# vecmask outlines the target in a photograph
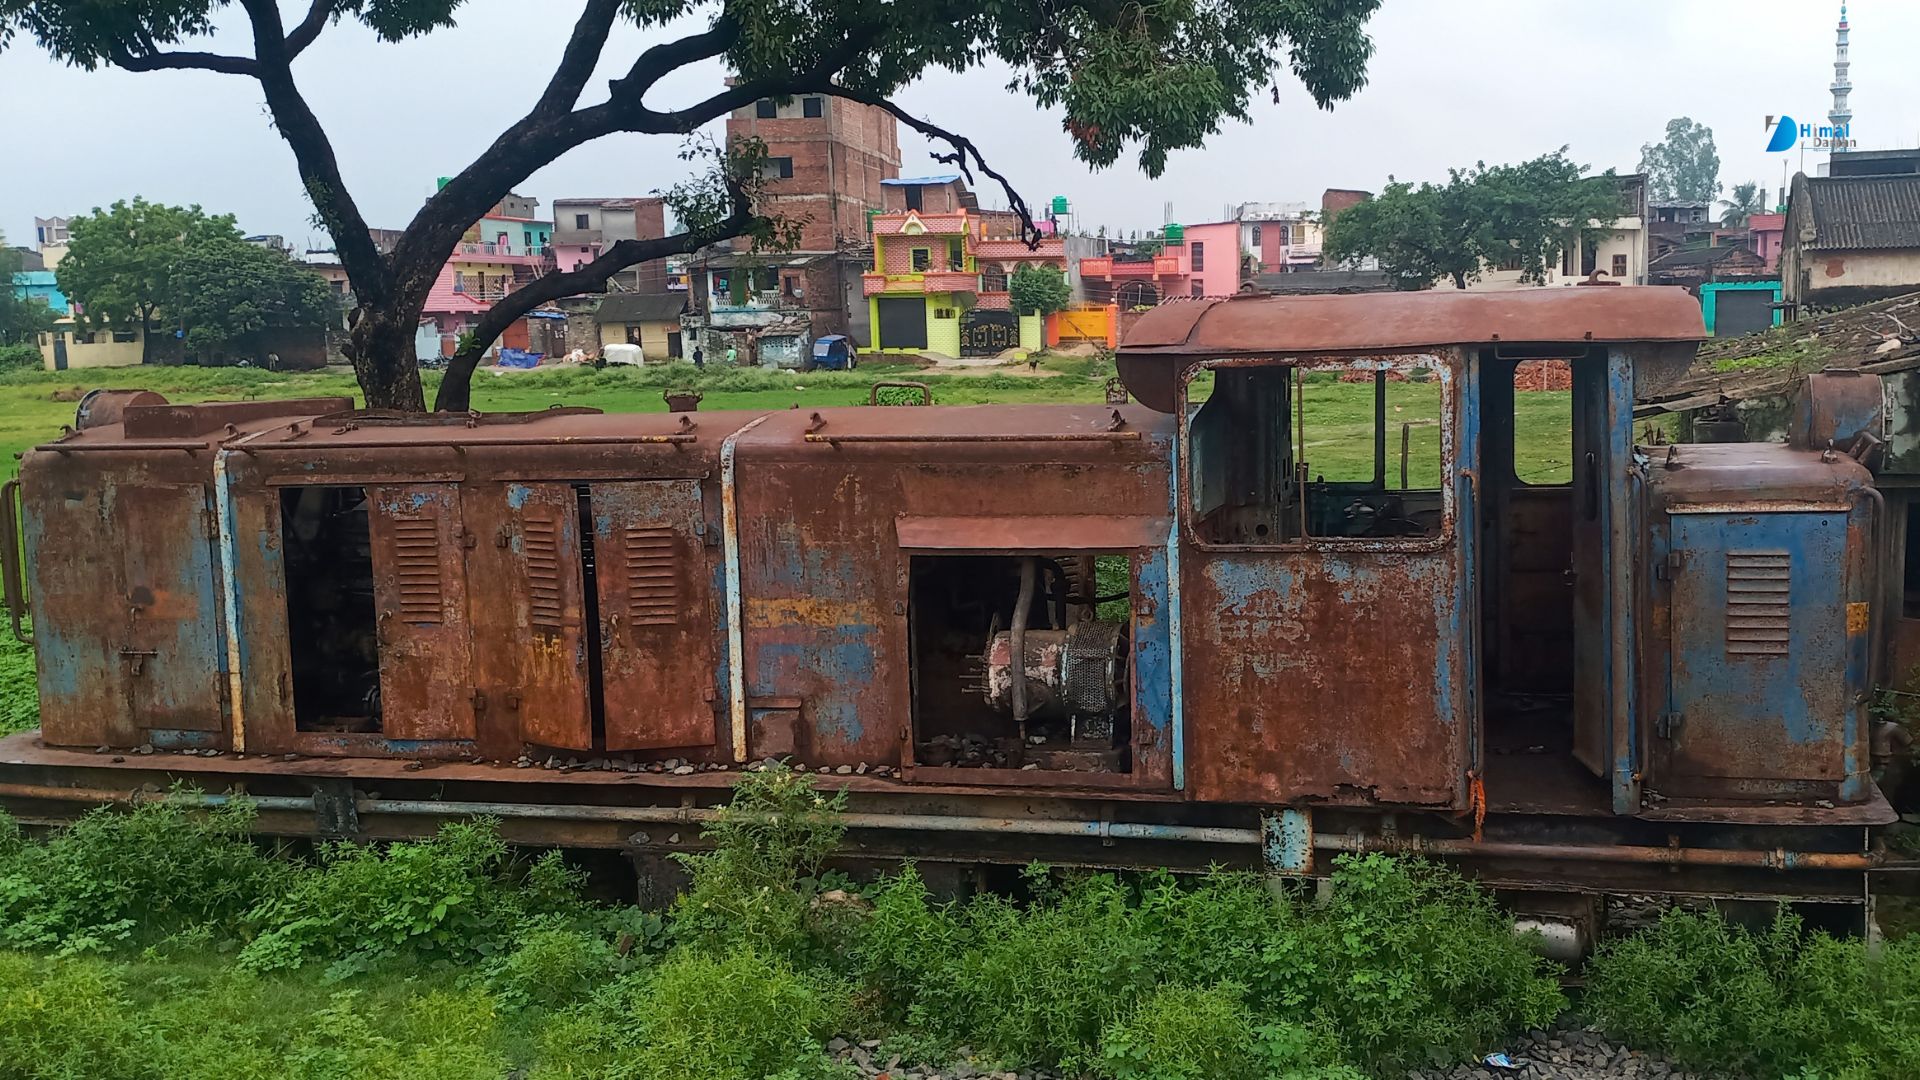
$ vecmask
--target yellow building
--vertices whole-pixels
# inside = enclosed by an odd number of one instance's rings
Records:
[[[144,362],[145,344],[140,326],[123,327],[107,324],[93,330],[81,326],[74,318],[68,317],[57,321],[53,330],[39,335],[39,345],[45,370],[54,371],[82,368],[135,366]]]
[[[1064,243],[1059,237],[1044,238],[1036,250],[1014,235],[1011,215],[962,206],[953,209],[883,213],[873,217],[875,259],[872,271],[864,275],[873,350],[957,357],[963,354],[963,326],[970,310],[1007,313],[1000,316],[1019,329],[1020,348],[1033,351],[1043,344],[1012,312],[1006,284],[1015,266],[1033,261],[1065,270]]]
[[[595,313],[602,346],[617,344],[633,344],[641,347],[643,359],[649,362],[663,362],[683,356],[680,318],[686,308],[686,293],[675,292],[663,294],[623,293],[610,294],[601,303]]]

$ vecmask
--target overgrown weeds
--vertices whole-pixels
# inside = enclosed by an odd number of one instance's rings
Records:
[[[380,848],[341,843],[325,848],[320,865],[297,876],[288,890],[265,900],[249,914],[249,921],[261,931],[238,955],[241,967],[264,972],[325,960],[336,978],[391,960],[468,962],[499,954],[534,915],[578,911],[580,881],[557,852],[547,852],[522,870],[514,865],[493,821],[480,819],[444,825],[436,836],[426,841],[397,843]]]
[[[297,873],[292,865],[261,852],[248,836],[254,814],[245,802],[233,802],[206,812],[190,811],[172,802],[154,801],[124,812],[104,808],[92,812],[44,843],[23,843],[11,821],[0,814],[0,946],[51,950],[67,953],[113,949],[137,940],[149,941],[201,927],[221,935],[232,935],[249,909],[279,893]]]
[[[1715,914],[1670,910],[1653,930],[1606,945],[1589,964],[1588,1007],[1611,1033],[1662,1050],[1686,1064],[1773,1076],[1794,1076],[1808,1080],[1908,1080],[1920,1076],[1920,939],[1909,937],[1887,943],[1879,956],[1870,955],[1864,942],[1807,932],[1797,917],[1783,909],[1766,929],[1752,932]]]

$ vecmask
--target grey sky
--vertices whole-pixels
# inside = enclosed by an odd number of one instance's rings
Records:
[[[1449,166],[1524,159],[1566,144],[1580,162],[1628,171],[1671,116],[1687,115],[1715,129],[1726,185],[1749,178],[1776,189],[1786,155],[1764,153],[1766,113],[1819,122],[1828,108],[1837,4],[1814,0],[1388,0],[1370,27],[1377,46],[1367,89],[1329,114],[1283,78],[1280,103],[1257,99],[1251,124],[1231,124],[1205,149],[1179,153],[1156,181],[1127,162],[1096,174],[1074,160],[1058,118],[1003,90],[1004,72],[937,73],[899,95],[906,108],[971,136],[1032,202],[1065,193],[1086,227],[1144,228],[1160,224],[1166,202],[1177,221],[1214,220],[1227,203],[1258,200],[1315,202],[1325,186],[1377,189],[1391,173],[1402,179],[1440,178]],[[30,44],[20,43],[0,57],[0,133],[14,152],[0,179],[0,227],[14,243],[30,242],[34,215],[73,214],[134,194],[236,214],[243,229],[324,243],[310,224],[289,151],[271,130],[255,84],[236,77],[194,72],[83,72],[56,65]],[[457,29],[400,45],[383,45],[352,23],[333,27],[296,67],[304,89],[333,136],[346,175],[371,225],[403,226],[439,176],[459,170],[536,97],[578,11],[572,0],[471,0]],[[1851,5],[1855,133],[1864,149],[1920,146],[1920,2],[1859,0]],[[617,136],[577,149],[520,188],[548,205],[555,197],[638,195],[666,185],[685,173],[672,138]],[[715,65],[683,72],[656,90],[656,103],[688,102],[718,87],[722,71]],[[608,43],[606,73],[623,66],[652,36],[627,28]],[[932,171],[924,141],[903,129],[903,172]],[[241,52],[233,13],[216,44]]]

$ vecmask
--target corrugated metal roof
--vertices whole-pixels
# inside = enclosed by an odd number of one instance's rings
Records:
[[[600,323],[640,323],[677,321],[685,309],[686,293],[620,293],[607,295],[596,311],[596,321]]]
[[[1805,179],[1815,236],[1801,245],[1807,249],[1851,249],[1920,248],[1920,175],[1895,175],[1891,176],[1809,177]]]

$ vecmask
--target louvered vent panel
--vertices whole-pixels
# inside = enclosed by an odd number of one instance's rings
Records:
[[[1790,555],[1783,551],[1728,551],[1727,558],[1726,652],[1730,655],[1787,655],[1791,636]]]
[[[545,520],[527,520],[524,524],[524,549],[529,591],[529,621],[535,627],[558,628],[563,625],[563,597],[560,578],[559,541],[557,523]]]
[[[393,523],[393,545],[401,618],[407,622],[419,624],[439,624],[444,616],[439,525],[431,518],[396,518]]]
[[[629,526],[623,535],[628,581],[628,614],[633,625],[671,625],[678,622],[680,611],[676,538],[671,528],[660,526]]]

